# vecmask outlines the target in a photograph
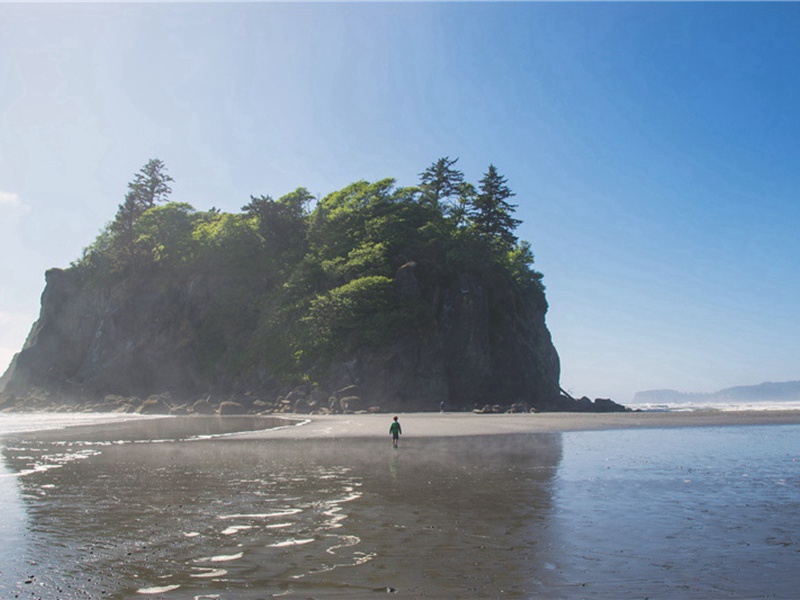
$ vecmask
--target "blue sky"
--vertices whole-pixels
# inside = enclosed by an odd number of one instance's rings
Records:
[[[175,180],[172,197],[203,209],[238,210],[252,194],[280,195],[301,185],[321,196],[356,180],[395,177],[400,185],[414,185],[421,170],[441,156],[457,157],[468,179],[477,182],[491,162],[509,179],[523,224],[517,233],[532,244],[550,304],[547,322],[562,361],[562,386],[575,394],[629,401],[636,390],[670,387],[686,391],[712,391],[729,386],[798,379],[800,248],[796,228],[800,220],[800,3],[667,3],[39,4],[0,4],[0,330],[0,371],[20,347],[37,316],[46,268],[68,266],[114,214],[134,173],[151,157],[163,159]]]

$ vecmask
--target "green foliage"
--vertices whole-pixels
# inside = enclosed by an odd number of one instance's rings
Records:
[[[464,176],[462,172],[453,168],[458,158],[451,160],[447,157],[442,157],[426,169],[420,176],[420,181],[424,199],[436,205],[445,200],[458,195],[461,190],[464,183]]]
[[[143,252],[147,251],[154,262],[170,262],[174,264],[185,262],[192,257],[194,249],[193,237],[196,212],[192,206],[186,203],[170,203],[163,206],[155,206],[147,210],[139,219],[134,230],[137,235],[136,242]]]
[[[304,358],[330,357],[339,352],[349,352],[363,346],[375,346],[411,329],[417,324],[407,320],[414,317],[414,307],[405,305],[397,299],[394,293],[394,279],[378,275],[358,278],[319,295],[311,301],[307,314],[301,320],[304,327],[302,343],[297,356]]]
[[[508,203],[513,194],[493,165],[476,188],[454,166],[457,160],[444,157],[422,173],[420,187],[396,187],[394,180],[358,181],[317,201],[302,187],[276,200],[267,195],[252,196],[240,213],[198,212],[187,203],[166,202],[171,180],[162,161],[150,160],[133,179],[114,219],[73,265],[91,275],[91,281],[111,284],[127,276],[157,273],[172,286],[201,284],[204,301],[197,324],[197,357],[210,377],[220,369],[260,372],[266,368],[272,376],[297,381],[310,371],[366,347],[377,347],[403,335],[432,328],[442,290],[466,272],[481,278],[489,288],[524,302],[531,298],[546,309],[541,274],[533,270],[533,254],[527,242],[517,243],[513,231],[520,222],[512,217],[514,206]],[[417,284],[400,288],[394,276],[403,265]]]
[[[174,180],[167,173],[165,164],[160,159],[150,159],[135,176],[133,181],[128,184],[129,191],[127,197],[132,198],[134,202],[141,207],[142,212],[155,206],[160,203],[165,202],[172,191],[168,184]]]
[[[480,182],[480,187],[472,202],[472,206],[468,213],[476,230],[483,235],[507,248],[513,247],[517,240],[513,232],[521,222],[512,216],[516,206],[509,203],[508,199],[515,195],[506,184],[506,179],[500,175],[494,165],[490,165],[488,171]]]
[[[251,197],[251,202],[242,208],[245,213],[255,218],[264,248],[268,254],[281,263],[281,267],[287,267],[301,258],[307,250],[306,222],[307,207],[314,197],[304,188],[299,188],[276,201],[269,196]]]
[[[198,262],[207,269],[229,273],[252,271],[258,263],[258,258],[261,248],[261,241],[255,220],[247,215],[223,213],[208,213],[196,222],[192,235],[196,247]]]
[[[177,223],[163,224],[161,234],[157,231],[159,224],[154,222],[171,218],[180,219],[175,213],[181,210],[173,211],[168,215],[153,217],[142,232],[139,222],[145,213],[161,202],[165,202],[172,191],[168,184],[174,179],[167,174],[165,164],[158,159],[150,159],[140,170],[129,184],[124,200],[119,206],[114,220],[108,224],[92,246],[84,250],[83,257],[76,263],[76,267],[92,271],[96,274],[109,273],[136,273],[151,259],[159,260],[167,255],[176,255],[187,248],[156,247],[161,241],[171,235],[167,230],[172,227],[180,227]],[[175,242],[182,246],[180,239],[168,240],[168,246]]]
[[[310,218],[308,237],[311,252],[321,260],[331,259],[349,254],[354,249],[366,241],[382,241],[374,239],[374,232],[368,236],[367,226],[373,219],[385,213],[391,203],[391,197],[395,180],[386,179],[373,184],[363,181],[357,182],[327,196],[320,201]]]
[[[547,310],[547,305],[545,294],[545,287],[542,282],[543,274],[533,269],[534,257],[530,244],[526,241],[522,241],[506,254],[506,269],[520,291],[524,294],[534,299],[537,306],[542,310]]]
[[[320,263],[321,268],[331,281],[343,283],[361,275],[381,275],[388,276],[390,269],[388,268],[389,260],[386,243],[364,242],[349,252],[346,256],[325,260]]]

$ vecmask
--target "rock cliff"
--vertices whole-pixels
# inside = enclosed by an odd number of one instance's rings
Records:
[[[252,197],[241,213],[196,210],[186,202],[165,202],[171,180],[160,161],[149,161],[132,182],[115,218],[69,269],[48,270],[39,319],[0,381],[0,409],[82,408],[176,413],[375,410],[516,410],[622,410],[610,401],[574,400],[561,392],[559,359],[544,321],[548,303],[529,243],[516,239],[506,180],[491,167],[478,187],[456,185],[464,176],[450,168],[456,162],[442,159],[443,168],[424,172],[421,187],[396,187],[394,180],[359,181],[318,200],[302,187],[276,200],[268,196]],[[463,190],[463,206],[440,194],[442,189]]]
[[[438,410],[443,402],[448,410],[470,410],[491,405],[557,410],[592,410],[559,394],[559,359],[545,324],[545,307],[519,301],[509,289],[493,288],[476,276],[462,273],[448,287],[436,290],[436,319],[422,333],[402,335],[378,347],[360,348],[326,366],[313,383],[289,384],[280,381],[268,363],[240,371],[209,363],[201,329],[204,319],[209,318],[219,283],[199,273],[180,279],[151,276],[121,279],[110,285],[93,285],[79,269],[48,270],[40,315],[23,347],[0,380],[6,407],[90,407],[94,408],[186,412],[200,399],[207,410],[218,410],[223,402],[230,412],[285,410]],[[413,265],[406,265],[395,274],[396,290],[400,296],[423,298]]]

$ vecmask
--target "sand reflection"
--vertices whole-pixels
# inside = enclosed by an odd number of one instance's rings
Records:
[[[353,597],[377,591],[394,591],[397,597],[529,597],[548,585],[553,478],[561,458],[560,434],[493,436],[478,439],[406,440],[397,452],[382,440],[273,440],[245,441],[227,438],[193,442],[117,443],[108,437],[84,434],[65,441],[63,436],[29,436],[3,451],[5,462],[17,476],[27,517],[26,569],[4,578],[2,593],[25,589],[23,578],[36,575],[37,593],[43,598],[130,597],[144,593],[166,598],[188,598],[218,595],[237,598],[292,597]],[[60,456],[58,468],[37,471],[35,465]],[[79,460],[63,459],[91,448],[92,453]]]

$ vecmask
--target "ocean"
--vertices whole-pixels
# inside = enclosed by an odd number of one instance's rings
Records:
[[[749,401],[751,402],[728,400],[716,400],[712,401],[693,401],[662,403],[626,403],[625,406],[635,410],[666,412],[681,412],[714,411],[730,412],[749,411],[800,410],[800,400]]]
[[[405,437],[399,451],[375,439],[241,440],[231,432],[280,426],[286,422],[244,417],[235,420],[183,418],[120,419],[116,416],[54,415],[46,416],[0,415],[0,507],[0,598],[76,599],[81,598],[253,599],[274,598],[372,598],[387,594],[397,598],[794,598],[800,585],[797,562],[800,551],[800,425],[703,427],[504,435],[434,439]]]

